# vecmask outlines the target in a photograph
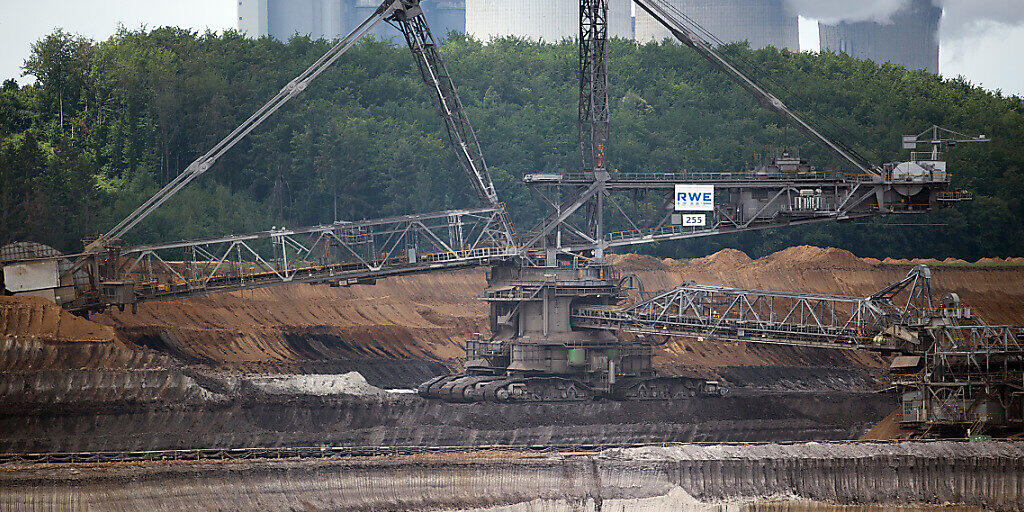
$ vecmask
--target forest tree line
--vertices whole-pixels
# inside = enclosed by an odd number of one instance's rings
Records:
[[[58,31],[35,43],[23,69],[36,81],[24,87],[9,79],[0,88],[0,244],[31,239],[71,253],[116,223],[207,150],[328,49],[332,42],[299,37],[283,42],[268,38],[253,40],[235,32],[198,34],[184,29],[123,30],[100,43]],[[299,96],[127,236],[126,244],[169,240],[456,208],[475,204],[476,199],[447,144],[442,125],[406,47],[368,39],[355,47]],[[968,258],[1024,255],[1024,101],[983,89],[968,82],[827,53],[797,53],[732,44],[723,49],[739,66],[824,130],[879,163],[902,158],[899,138],[935,124],[994,138],[991,144],[961,146],[948,154],[954,185],[975,192],[973,203],[930,215],[763,231],[639,248],[660,256],[693,256],[732,246],[756,257],[798,243],[846,248],[861,256]],[[684,46],[671,43],[642,44],[617,39],[610,44],[611,167],[622,171],[749,170],[768,146],[796,146],[814,162],[841,166]],[[520,181],[524,173],[578,169],[576,48],[573,42],[545,43],[509,38],[484,43],[453,34],[441,50],[481,143],[499,193],[517,225],[525,227],[543,212]]]

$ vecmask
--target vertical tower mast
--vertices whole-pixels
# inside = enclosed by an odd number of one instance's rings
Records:
[[[608,96],[607,52],[608,32],[608,0],[580,0],[579,72],[580,86],[578,121],[581,159],[584,170],[593,172],[600,188],[586,204],[587,232],[597,241],[602,240],[604,233],[603,212],[605,191],[602,184],[608,178],[606,156],[610,132]],[[603,258],[603,247],[598,247],[594,255],[599,260]]]
[[[608,0],[580,0],[580,25],[579,48],[580,80],[579,115],[580,151],[584,170],[606,171],[605,154],[609,137],[608,81],[607,67],[608,15]]]

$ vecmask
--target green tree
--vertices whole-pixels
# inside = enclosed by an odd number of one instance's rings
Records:
[[[64,133],[65,117],[74,117],[80,108],[88,108],[88,104],[82,104],[86,98],[86,90],[89,86],[90,66],[95,47],[91,41],[82,37],[69,34],[62,29],[58,30],[32,45],[30,57],[24,63],[25,74],[35,76],[42,86],[42,99],[45,113],[51,116],[56,116],[60,132]]]

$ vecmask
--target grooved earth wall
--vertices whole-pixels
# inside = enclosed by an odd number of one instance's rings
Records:
[[[0,472],[0,509],[14,512],[48,510],[138,510],[159,511],[246,510],[462,510],[495,507],[521,511],[600,510],[736,510],[767,497],[799,498],[828,503],[884,504],[956,503],[999,512],[1019,509],[1024,482],[1024,447],[1017,443],[963,443],[939,442],[890,444],[713,446],[619,449],[588,455],[462,454],[362,460],[279,461],[92,467],[49,467]],[[721,508],[722,503],[731,503],[738,508]]]

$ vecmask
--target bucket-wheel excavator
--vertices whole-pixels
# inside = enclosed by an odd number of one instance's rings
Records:
[[[941,155],[928,155],[897,164],[875,165],[803,120],[696,34],[693,23],[663,0],[637,0],[637,5],[671,30],[671,34],[843,163],[848,172],[824,171],[792,153],[779,153],[756,170],[737,172],[678,172],[640,173],[612,170],[606,157],[609,138],[607,0],[580,0],[579,116],[581,171],[526,174],[523,182],[549,210],[532,229],[516,232],[497,194],[477,139],[417,0],[386,0],[372,15],[203,156],[107,233],[88,245],[84,254],[7,262],[3,268],[7,292],[46,295],[69,310],[82,314],[111,307],[134,307],[138,302],[291,283],[354,285],[393,275],[484,265],[488,268],[484,299],[490,306],[490,332],[468,340],[465,372],[435,379],[420,386],[421,395],[456,401],[495,400],[581,400],[595,398],[660,399],[719,392],[713,382],[657,376],[651,367],[652,337],[618,338],[615,331],[651,329],[648,318],[616,307],[639,280],[618,275],[605,258],[607,251],[618,247],[817,222],[840,221],[878,215],[923,213],[972,199],[967,192],[953,190]],[[389,22],[401,32],[436,103],[451,145],[481,204],[464,209],[155,244],[124,248],[117,244],[123,235],[195,178],[210,170],[216,160],[307,87],[376,24]],[[661,208],[643,215],[629,214],[618,198],[626,191],[661,197]],[[799,325],[800,341],[817,336],[819,344],[832,345],[842,336]],[[733,335],[745,339],[756,330],[731,324]],[[876,301],[863,304],[864,311],[892,306]],[[782,343],[784,329],[773,331],[774,340]],[[692,330],[662,333],[692,336]],[[805,305],[812,317],[818,305]],[[706,305],[701,315],[721,306]]]

